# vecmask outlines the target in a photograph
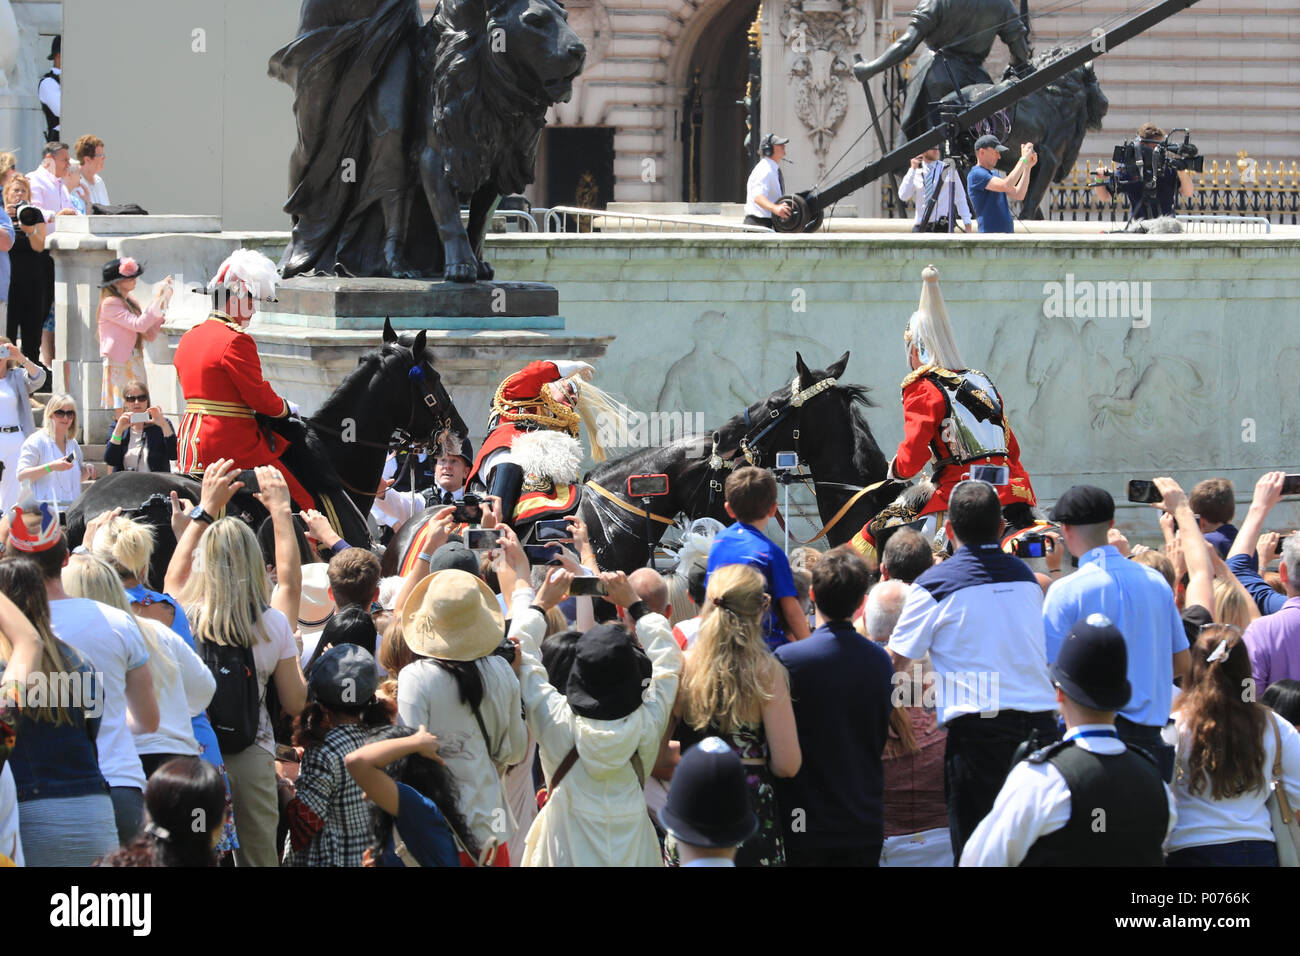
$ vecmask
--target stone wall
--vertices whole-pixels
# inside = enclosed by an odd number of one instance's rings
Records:
[[[289,218],[281,211],[287,197],[289,156],[296,139],[290,88],[266,75],[269,56],[297,35],[298,3],[246,0],[65,0],[64,138],[69,140],[90,131],[105,140],[107,159],[104,175],[113,203],[136,202],[155,214],[191,213],[220,216],[227,230],[289,229]]]
[[[1300,407],[1278,396],[1300,361],[1300,338],[1291,330],[1300,299],[1294,274],[1300,239],[1271,237],[987,237],[979,242],[906,236],[875,237],[831,235],[814,237],[491,237],[489,255],[502,279],[528,279],[556,285],[569,331],[615,335],[597,379],[643,410],[701,412],[711,427],[790,380],[797,349],[812,367],[825,367],[847,349],[852,352],[846,379],[872,386],[879,407],[868,416],[879,444],[890,453],[902,435],[897,385],[907,371],[901,335],[919,293],[920,271],[928,261],[938,265],[955,333],[967,364],[987,371],[1000,386],[1040,500],[1051,500],[1076,480],[1098,482],[1122,499],[1127,479],[1171,473],[1187,486],[1212,474],[1231,476],[1245,501],[1259,473],[1279,467],[1300,473]],[[1086,283],[1139,282],[1126,316],[1090,315],[1081,295]],[[1134,506],[1122,518],[1147,535],[1156,533],[1151,511]],[[1048,319],[1049,283],[1061,283],[1052,305],[1068,296],[1075,305]],[[1300,523],[1298,508],[1277,519]],[[1121,305],[1106,297],[1103,314]]]

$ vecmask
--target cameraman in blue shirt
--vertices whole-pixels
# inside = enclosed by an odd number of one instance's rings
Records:
[[[1022,144],[1021,156],[1013,170],[1003,178],[994,174],[1001,155],[1008,149],[994,135],[983,135],[975,142],[976,165],[969,171],[967,184],[971,203],[978,221],[980,233],[1014,233],[1014,224],[1007,198],[1024,201],[1030,182],[1030,172],[1039,159],[1031,143]]]

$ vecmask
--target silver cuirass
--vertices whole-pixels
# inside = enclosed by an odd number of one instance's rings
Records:
[[[964,396],[958,395],[963,389],[939,378],[932,379],[945,394],[951,418],[940,430],[940,438],[948,448],[951,458],[962,463],[1008,452],[1001,399],[987,376],[977,371],[971,370],[960,373],[961,379],[969,386]],[[973,404],[981,408],[979,412],[969,406]]]

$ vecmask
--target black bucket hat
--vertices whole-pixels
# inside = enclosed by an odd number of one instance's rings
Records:
[[[592,719],[615,720],[627,716],[642,705],[643,691],[650,679],[651,670],[648,658],[627,630],[619,624],[611,622],[592,627],[577,642],[572,666],[566,688],[566,696],[573,713]]]
[[[671,835],[678,841],[695,846],[708,848],[739,846],[758,830],[758,819],[752,808],[744,767],[739,758],[724,741],[716,737],[708,737],[686,752],[675,770],[665,806],[660,812],[660,819]]]
[[[1118,711],[1130,701],[1132,690],[1127,675],[1127,649],[1123,635],[1105,615],[1095,613],[1075,623],[1066,637],[1050,670],[1052,679],[1070,699],[1088,708],[1103,711]]]

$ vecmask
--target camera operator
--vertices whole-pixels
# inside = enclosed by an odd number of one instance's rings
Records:
[[[1195,194],[1195,185],[1188,169],[1177,168],[1172,164],[1167,162],[1161,166],[1155,186],[1155,199],[1160,217],[1173,216],[1176,194],[1188,199]],[[1130,210],[1139,210],[1145,203],[1143,178],[1127,165],[1110,170],[1104,163],[1095,171],[1098,179],[1110,179],[1127,198]],[[1153,169],[1155,149],[1165,146],[1166,133],[1154,124],[1147,123],[1140,128],[1137,135],[1141,145],[1143,169]],[[1114,195],[1108,184],[1099,184],[1093,189],[1096,196],[1102,203],[1109,203]],[[1148,215],[1133,218],[1155,218],[1156,210],[1147,209]]]
[[[939,148],[935,147],[912,159],[909,170],[898,187],[898,198],[903,202],[915,199],[916,215],[912,232],[949,232],[949,219],[953,216],[954,202],[967,231],[971,231],[972,216],[964,187],[956,170],[945,165],[942,160]],[[927,210],[930,214],[926,220]]]
[[[770,132],[760,142],[761,157],[748,177],[746,191],[746,199],[744,224],[773,228],[773,215],[784,220],[792,214],[791,206],[777,202],[785,192],[784,178],[779,165],[785,160],[786,148],[789,140]]]

